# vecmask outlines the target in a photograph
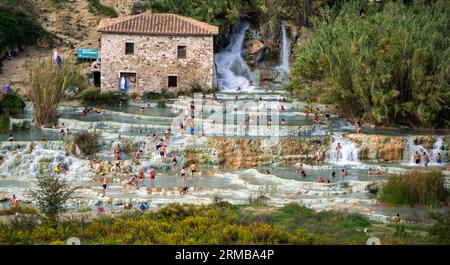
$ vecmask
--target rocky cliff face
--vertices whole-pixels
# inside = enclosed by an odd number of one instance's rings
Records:
[[[331,142],[331,138],[284,139],[280,140],[277,144],[273,145],[267,140],[253,139],[236,139],[211,138],[207,140],[207,147],[215,149],[219,158],[221,167],[229,169],[242,168],[250,168],[259,166],[278,165],[291,165],[299,162],[306,163],[310,163],[316,160],[316,153],[318,150],[320,155],[319,159],[324,160],[326,151]]]
[[[398,162],[402,160],[406,144],[406,140],[402,137],[384,136],[377,135],[355,134],[349,134],[345,136],[352,141],[358,144],[358,155],[360,160],[365,160],[381,162]]]

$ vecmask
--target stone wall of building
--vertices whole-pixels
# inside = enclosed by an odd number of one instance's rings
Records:
[[[136,91],[142,92],[149,91],[161,91],[161,89],[168,88],[168,75],[176,75],[178,80],[178,90],[187,89],[192,84],[198,84],[206,88],[211,88],[213,80],[213,70],[214,66],[213,57],[213,36],[161,36],[139,35],[117,34],[102,34],[101,47],[101,58],[102,62],[101,79],[101,85],[102,91],[111,91],[119,89],[119,80],[120,72],[133,72],[137,73],[137,86]],[[177,49],[178,45],[185,45],[187,50],[186,55],[186,59],[177,59]],[[125,55],[125,42],[134,42],[134,55]]]

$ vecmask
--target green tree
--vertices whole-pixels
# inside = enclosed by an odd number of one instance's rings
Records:
[[[32,197],[37,201],[37,205],[40,210],[50,222],[56,222],[61,214],[67,210],[65,206],[66,203],[73,193],[74,190],[66,184],[64,180],[59,179],[59,177],[55,175],[45,175],[37,177],[37,188],[31,191]]]

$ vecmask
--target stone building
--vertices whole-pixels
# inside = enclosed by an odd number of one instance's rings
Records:
[[[102,33],[101,42],[101,91],[112,91],[120,89],[120,81],[123,76],[127,81],[129,93],[142,93],[148,91],[161,91],[161,89],[178,90],[187,89],[193,84],[198,84],[205,88],[210,88],[213,82],[214,64],[213,37],[218,34],[218,27],[189,18],[173,14],[154,13],[148,11],[141,14],[119,18],[102,20],[96,30]]]

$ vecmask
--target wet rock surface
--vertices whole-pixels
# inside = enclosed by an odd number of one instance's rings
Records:
[[[349,134],[345,137],[358,144],[358,156],[360,160],[383,162],[398,162],[402,161],[405,149],[406,141],[404,137],[384,136],[377,135],[355,134]]]

